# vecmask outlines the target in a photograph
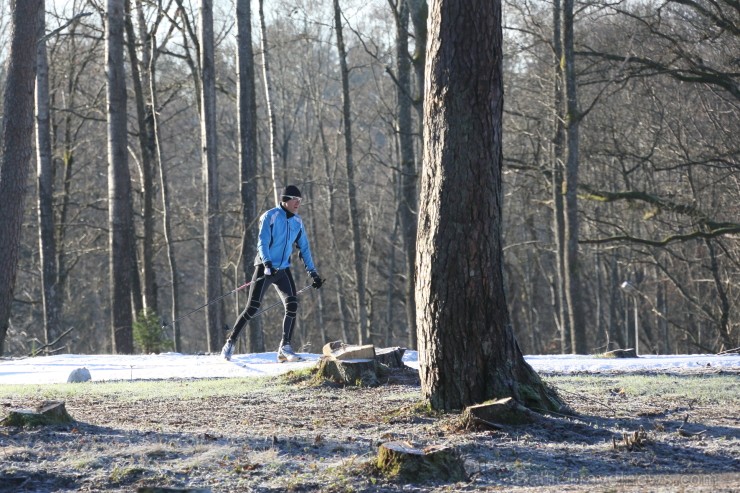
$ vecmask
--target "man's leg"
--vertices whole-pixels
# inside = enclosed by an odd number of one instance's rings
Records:
[[[235,343],[241,331],[249,320],[256,314],[260,307],[265,290],[269,287],[270,283],[266,277],[257,281],[260,277],[264,277],[264,265],[258,265],[255,269],[249,291],[249,300],[246,307],[237,319],[227,338],[226,342],[222,350],[221,355],[229,361],[233,352]]]
[[[278,351],[278,361],[297,361],[301,359],[293,352],[291,345],[291,340],[296,320],[298,305],[298,299],[296,295],[296,290],[295,283],[289,268],[287,268],[275,283],[284,306],[283,330],[281,340]]]

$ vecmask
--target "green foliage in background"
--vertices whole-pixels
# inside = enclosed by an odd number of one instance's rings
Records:
[[[172,348],[172,342],[167,337],[164,329],[159,322],[159,318],[155,312],[147,308],[139,312],[137,319],[133,324],[133,335],[135,346],[142,352],[146,354],[163,352]]]

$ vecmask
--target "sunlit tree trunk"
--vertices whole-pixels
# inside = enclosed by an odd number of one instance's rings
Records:
[[[132,249],[133,223],[130,173],[128,168],[127,139],[126,80],[123,51],[124,9],[124,0],[107,0],[106,42],[107,90],[108,115],[108,151],[109,249],[111,310],[112,352],[123,354],[129,354],[133,352],[131,293],[133,262],[134,257]]]
[[[564,145],[564,93],[561,63],[563,59],[562,38],[562,25],[561,18],[562,0],[555,0],[553,7],[553,47],[555,63],[554,69],[553,100],[553,123],[554,131],[551,160],[552,165],[551,188],[553,200],[553,219],[552,226],[554,241],[557,273],[553,276],[555,283],[555,300],[557,304],[554,311],[557,326],[560,333],[560,348],[562,354],[570,353],[571,344],[571,328],[567,308],[567,301],[565,293],[565,228],[563,179]]]
[[[424,166],[422,171],[417,260],[417,284],[416,293],[419,333],[420,374],[423,396],[435,410],[454,410],[490,399],[511,396],[528,406],[542,410],[560,408],[561,402],[525,361],[514,337],[504,290],[502,234],[502,122],[503,108],[501,4],[499,0],[475,0],[463,6],[453,0],[434,0],[431,6],[424,109]]]

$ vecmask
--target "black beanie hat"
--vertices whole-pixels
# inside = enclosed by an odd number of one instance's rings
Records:
[[[287,201],[286,197],[301,197],[301,193],[300,191],[296,186],[292,185],[288,185],[283,189],[282,196],[283,200],[281,201]]]

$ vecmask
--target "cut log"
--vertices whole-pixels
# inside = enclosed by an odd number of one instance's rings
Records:
[[[64,401],[46,401],[37,407],[36,411],[24,410],[19,410],[11,411],[7,417],[0,421],[0,425],[4,426],[23,427],[32,427],[64,424],[68,424],[74,421],[67,412]]]
[[[405,352],[405,348],[397,347],[390,348],[375,349],[375,357],[376,361],[390,368],[404,368],[405,366],[402,359]]]
[[[391,477],[397,476],[409,481],[425,482],[430,480],[439,481],[451,481],[455,482],[466,480],[466,475],[461,456],[454,448],[443,446],[433,446],[422,449],[416,448],[408,442],[393,441],[384,443],[379,447],[377,458],[377,466],[381,472]]]
[[[466,408],[463,414],[463,421],[467,427],[475,428],[481,425],[488,425],[493,428],[497,428],[499,424],[510,425],[516,425],[527,424],[539,421],[541,417],[516,401],[512,398],[508,397],[491,402],[470,406]]]
[[[631,348],[629,349],[619,349],[607,352],[602,354],[602,357],[607,358],[638,358],[635,348]]]
[[[365,359],[375,359],[375,350],[373,345],[365,345],[361,346],[355,345],[349,345],[345,344],[340,341],[335,341],[329,343],[324,346],[322,351],[325,356],[335,359],[340,360]]]
[[[318,375],[331,381],[345,385],[368,386],[375,386],[379,385],[376,368],[376,364],[375,359],[366,359],[338,360],[323,356],[319,363],[318,370]]]

